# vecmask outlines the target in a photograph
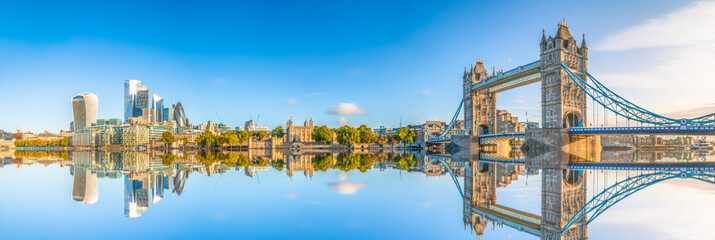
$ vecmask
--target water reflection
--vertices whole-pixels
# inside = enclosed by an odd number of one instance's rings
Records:
[[[711,184],[715,183],[715,164],[697,159],[694,151],[669,151],[621,150],[605,149],[591,156],[556,153],[541,153],[535,156],[514,151],[511,147],[506,155],[496,151],[470,155],[460,155],[386,152],[380,153],[317,152],[313,153],[279,152],[178,152],[166,153],[144,152],[15,152],[15,158],[0,159],[0,166],[12,165],[21,166],[35,164],[68,166],[72,177],[71,200],[83,204],[96,204],[99,200],[99,179],[122,179],[124,188],[124,216],[128,218],[140,217],[153,205],[172,195],[179,197],[193,174],[215,175],[234,171],[253,179],[271,171],[283,172],[292,182],[294,178],[311,180],[316,173],[330,170],[363,172],[393,169],[426,176],[449,176],[456,187],[449,189],[462,198],[462,221],[477,238],[485,237],[505,227],[540,239],[588,239],[588,224],[612,206],[633,194],[654,184],[674,178],[694,179]],[[508,189],[512,185],[529,177],[541,180],[539,185],[527,187],[540,193],[526,201],[538,203],[539,208],[526,208],[522,205],[513,205],[513,199],[497,197],[501,189]],[[366,182],[327,182],[328,190],[343,195],[354,195],[367,187]],[[531,167],[527,160],[542,159],[547,157],[565,156],[570,164],[554,166]]]

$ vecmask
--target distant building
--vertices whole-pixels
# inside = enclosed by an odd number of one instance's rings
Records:
[[[77,95],[72,98],[72,104],[75,127],[75,129],[83,129],[87,127],[90,127],[97,122],[97,115],[98,103],[97,96],[91,93],[85,93]]]
[[[256,126],[256,125],[255,121],[251,120],[248,121],[244,123],[244,130],[247,131],[253,132],[256,131],[268,131],[268,127],[264,127]]]
[[[70,131],[74,131],[75,130],[74,127],[74,122],[73,120],[70,124],[69,129]]]
[[[184,111],[184,109],[181,103],[182,102],[177,102],[174,106],[173,104],[174,112],[174,119],[176,122],[178,127],[188,127],[189,125],[189,120],[186,115]]]
[[[110,119],[97,119],[97,121],[96,125],[99,126],[109,125],[112,126],[120,125],[122,122],[122,120],[118,118],[112,118]]]
[[[137,115],[136,98],[138,91],[147,89],[147,87],[142,85],[140,80],[126,80],[124,87],[124,121],[129,121],[129,117],[136,117]]]
[[[496,125],[498,134],[499,133],[521,132],[525,132],[526,127],[523,123],[519,122],[517,117],[513,117],[508,111],[504,110],[497,110],[497,121]]]
[[[286,141],[291,142],[314,142],[312,135],[314,128],[312,117],[309,121],[305,121],[303,126],[294,126],[291,118],[286,125]]]
[[[156,94],[152,94],[152,105],[153,113],[152,122],[160,122],[164,121],[164,116],[163,118],[164,110],[164,103],[163,98],[162,98]]]
[[[174,121],[175,121],[174,117],[174,113],[175,109],[172,107],[167,107],[169,108],[164,108],[163,113],[163,121],[167,122]]]
[[[149,91],[144,85],[144,90],[138,90],[135,97],[134,106],[134,117],[144,116],[144,112],[143,109],[151,109],[151,105],[150,104],[151,101]]]

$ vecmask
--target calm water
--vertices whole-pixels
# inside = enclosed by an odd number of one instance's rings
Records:
[[[542,216],[542,186],[555,174],[561,176],[562,171],[530,169],[519,163],[508,164],[461,160],[422,154],[363,154],[275,155],[271,158],[258,158],[241,155],[208,155],[176,154],[174,161],[144,153],[76,153],[4,158],[0,174],[0,231],[4,239],[78,239],[91,238],[114,239],[169,239],[212,238],[269,239],[305,238],[322,239],[491,239],[539,239],[522,228],[508,222],[513,211]],[[675,177],[647,186],[614,204],[587,225],[580,227],[592,239],[711,239],[715,234],[712,217],[715,213],[715,185],[709,171],[686,171],[696,177]],[[668,172],[660,170],[586,170],[567,170],[563,178],[583,185],[575,191],[586,193],[585,202],[617,183],[638,176]],[[478,209],[508,210],[500,222],[482,214]],[[678,162],[700,161],[665,154],[654,160]],[[607,153],[603,159],[633,159],[633,153]],[[582,206],[578,199],[561,199],[561,206]]]

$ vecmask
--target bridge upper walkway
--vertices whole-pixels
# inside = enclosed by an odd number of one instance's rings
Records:
[[[585,134],[589,135],[596,134],[604,135],[615,134],[657,134],[680,135],[715,135],[715,126],[683,126],[661,127],[657,127],[599,127],[577,128],[571,128],[568,130],[570,134],[578,135],[579,134]]]

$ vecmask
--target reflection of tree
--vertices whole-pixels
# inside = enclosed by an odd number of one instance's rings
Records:
[[[173,154],[169,153],[168,154],[164,154],[161,158],[162,158],[162,163],[164,166],[168,166],[172,164],[175,160],[175,156]]]
[[[251,165],[252,163],[248,158],[248,157],[242,154],[233,152],[219,153],[221,152],[209,152],[203,151],[196,155],[196,156],[199,161],[206,166],[211,166],[217,162],[219,162],[229,167],[240,166],[238,167],[243,167]],[[267,160],[265,160],[267,164]]]
[[[395,163],[395,164],[398,168],[403,170],[407,170],[415,165],[416,162],[413,154],[407,154],[396,158]]]
[[[272,163],[272,167],[276,170],[278,171],[282,171],[284,167],[285,163],[286,162],[282,159],[278,159]]]
[[[69,152],[65,151],[15,151],[14,154],[15,158],[21,158],[28,157],[37,158],[50,157],[61,158],[64,160],[69,160]]]
[[[335,166],[337,168],[341,170],[346,172],[355,169],[357,169],[360,164],[360,157],[356,154],[349,154],[351,155],[344,154],[340,153],[342,154],[338,154],[337,159]]]
[[[315,170],[322,171],[324,172],[331,168],[333,163],[333,159],[332,156],[326,153],[326,154],[316,156],[313,160],[312,163],[314,171]]]
[[[370,169],[371,169],[375,162],[375,156],[370,154],[363,154],[358,156],[360,156],[360,165],[358,168],[361,172],[365,172]]]

